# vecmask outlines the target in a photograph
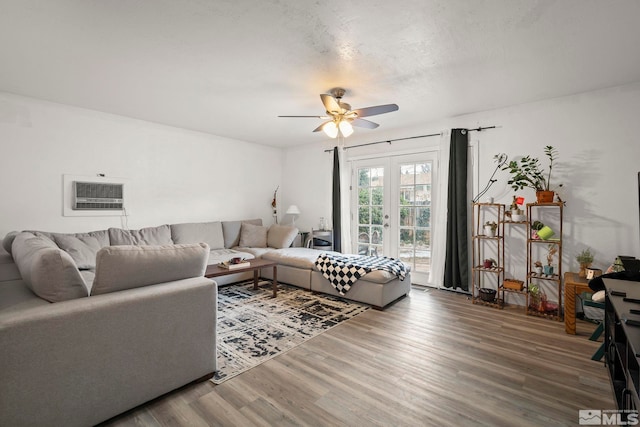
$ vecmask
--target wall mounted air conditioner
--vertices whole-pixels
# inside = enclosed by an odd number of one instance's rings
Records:
[[[73,193],[72,210],[122,210],[124,202],[123,195],[123,184],[118,183],[83,182],[77,181],[73,181]]]

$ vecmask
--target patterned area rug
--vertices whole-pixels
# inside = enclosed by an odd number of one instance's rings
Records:
[[[219,384],[278,355],[283,353],[349,319],[367,310],[368,306],[324,295],[315,295],[308,291],[280,284],[277,297],[272,299],[272,289],[270,281],[262,281],[258,290],[253,290],[253,281],[219,288],[218,299],[218,370],[211,381]]]

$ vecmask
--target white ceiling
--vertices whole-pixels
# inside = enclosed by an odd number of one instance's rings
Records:
[[[0,91],[4,91],[273,146],[289,146],[327,139],[323,134],[311,132],[322,120],[276,118],[280,115],[324,115],[319,95],[338,85],[348,89],[344,99],[355,108],[397,102],[399,111],[370,118],[382,125],[376,130],[357,128],[353,137],[375,140],[375,132],[400,130],[447,117],[640,81],[640,0],[409,0],[397,1],[171,0],[0,0]]]

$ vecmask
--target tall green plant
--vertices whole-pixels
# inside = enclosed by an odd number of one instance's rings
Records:
[[[522,157],[519,162],[515,160],[510,161],[502,170],[508,170],[512,176],[508,183],[515,190],[521,190],[528,186],[537,191],[549,191],[551,182],[552,173],[554,162],[557,158],[558,154],[557,150],[552,146],[544,146],[544,152],[549,161],[548,173],[544,170],[538,158],[534,158],[529,155]]]

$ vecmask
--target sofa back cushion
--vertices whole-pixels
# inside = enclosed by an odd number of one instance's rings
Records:
[[[223,221],[222,223],[224,238],[224,248],[231,248],[239,246],[241,227],[242,223],[246,223],[256,225],[262,225],[262,219],[249,219],[251,220],[235,221]]]
[[[241,229],[239,247],[249,247],[262,248],[267,247],[267,236],[268,228],[260,225],[255,225],[248,223],[242,223]]]
[[[170,225],[171,231],[171,238],[175,244],[199,243],[202,242],[207,243],[211,249],[223,249],[225,244],[223,234],[222,224],[219,220],[215,222],[187,223],[175,224]]]
[[[51,302],[58,302],[88,296],[88,288],[71,256],[66,252],[58,248],[54,242],[44,236],[38,236],[28,232],[21,232],[15,238],[12,245],[12,254],[15,262],[26,285],[39,297]]]
[[[91,295],[103,294],[188,278],[204,276],[209,254],[209,246],[205,243],[193,244],[166,245],[160,246],[116,246],[106,247],[100,250],[97,255],[95,276],[91,291]]]
[[[171,230],[169,225],[160,225],[162,226],[144,228],[137,230],[127,230],[116,228],[109,228],[108,233],[109,231],[110,244],[114,246],[119,245],[169,245],[173,244],[171,237]]]
[[[102,247],[97,238],[90,236],[83,236],[77,237],[73,235],[59,234],[54,234],[54,240],[58,247],[69,254],[75,262],[78,269],[82,270],[95,269],[96,261],[96,254]]]
[[[13,231],[8,233],[7,233],[3,239],[2,245],[6,252],[10,254],[12,253],[12,245],[15,238],[19,233],[18,231]]]
[[[274,224],[269,227],[267,235],[267,246],[273,248],[281,249],[290,247],[294,240],[298,234],[298,228],[291,226],[285,226]]]

